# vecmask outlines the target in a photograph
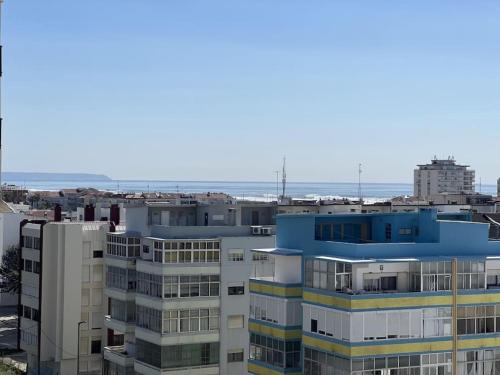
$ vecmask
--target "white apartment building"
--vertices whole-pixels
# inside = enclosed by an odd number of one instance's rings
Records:
[[[470,194],[475,192],[475,171],[468,169],[469,165],[461,165],[457,164],[453,157],[446,159],[439,159],[435,158],[428,164],[418,165],[418,168],[414,170],[414,196],[424,199],[432,199],[432,197],[443,193],[454,194]]]
[[[108,233],[105,257],[106,273],[105,295],[107,299],[108,313],[105,319],[107,345],[104,349],[104,375],[141,374],[148,375],[171,374],[214,374],[229,375],[246,374],[249,351],[248,316],[249,294],[248,278],[255,266],[266,262],[266,257],[252,258],[251,248],[274,246],[274,226],[269,224],[274,220],[270,207],[246,207],[222,204],[171,206],[159,202],[127,208],[126,231]],[[258,221],[263,226],[250,226]]]
[[[59,222],[27,221],[22,224],[21,235],[21,292],[19,304],[20,347],[28,353],[28,368],[32,373],[53,374],[77,374],[77,352],[80,347],[80,374],[102,374],[102,350],[104,338],[103,319],[104,315],[103,300],[104,275],[103,268],[103,256],[106,234],[109,230],[109,224],[105,222]],[[78,342],[78,331],[80,327],[80,342]]]

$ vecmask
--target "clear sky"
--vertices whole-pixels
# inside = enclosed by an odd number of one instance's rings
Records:
[[[493,183],[500,174],[500,1],[421,0],[417,1],[253,0],[84,0],[5,0],[2,16],[4,55],[2,104],[4,121],[4,170],[12,171],[82,172],[103,173],[118,179],[272,180],[286,153],[290,181],[357,181],[357,162],[363,162],[365,182],[412,182],[414,165],[453,154],[458,161],[471,164],[485,183]]]

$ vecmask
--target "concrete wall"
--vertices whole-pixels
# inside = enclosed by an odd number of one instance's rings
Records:
[[[103,305],[103,258],[93,258],[93,250],[104,250],[104,239],[109,226],[105,223],[66,223],[49,223],[44,226],[41,263],[42,290],[38,292],[42,302],[40,315],[41,323],[41,362],[43,366],[57,370],[61,374],[76,373],[78,322],[84,319],[87,323],[81,326],[81,358],[80,365],[81,373],[98,374],[101,370],[101,353],[91,354],[91,339],[103,341],[104,332],[102,325],[104,312]],[[38,288],[38,281],[30,282],[28,276],[35,279],[40,276],[26,271],[23,276],[23,284],[27,283],[32,286]],[[29,367],[36,367],[37,345],[28,352]],[[34,224],[27,224],[23,230],[23,235],[40,236]],[[31,254],[40,256],[40,250],[23,249],[23,257],[30,259]],[[21,295],[22,303],[27,304],[32,297]],[[88,291],[88,297],[83,298],[83,290]],[[32,306],[38,309],[38,298],[35,298],[36,306]]]
[[[254,236],[248,236],[246,237],[223,237],[221,240],[221,318],[220,341],[220,375],[240,375],[247,374],[247,359],[249,355],[249,344],[248,321],[250,301],[248,280],[252,269],[252,256],[251,249],[260,248],[270,248],[275,246],[275,236],[262,237]],[[244,315],[245,326],[242,328],[227,329],[227,321],[229,315]],[[238,363],[227,363],[227,352],[234,349],[244,349],[244,362]],[[228,287],[233,284],[243,282],[245,286],[245,295],[228,296]],[[244,249],[244,262],[232,262],[228,260],[228,252],[233,249]]]

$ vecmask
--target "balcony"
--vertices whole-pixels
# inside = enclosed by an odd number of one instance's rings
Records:
[[[133,367],[134,365],[135,355],[126,350],[125,344],[121,346],[110,346],[104,348],[104,359],[109,361],[124,368],[129,367]]]
[[[219,365],[211,365],[195,367],[183,368],[161,369],[155,367],[148,364],[142,362],[136,361],[135,364],[135,370],[138,374],[149,375],[208,375],[219,375],[220,371]]]
[[[110,315],[106,315],[104,321],[106,328],[107,328],[123,333],[134,333],[135,329],[135,322],[127,322],[115,319],[113,319]]]

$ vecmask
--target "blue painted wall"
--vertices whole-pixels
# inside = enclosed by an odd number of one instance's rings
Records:
[[[476,256],[500,255],[500,241],[488,241],[489,224],[462,221],[438,220],[438,215],[436,209],[424,209],[417,213],[365,214],[325,215],[277,215],[277,247],[303,250],[305,256],[312,255],[325,255],[358,258],[462,256],[478,257]],[[320,223],[364,223],[372,226],[372,241],[368,243],[351,243],[315,240],[315,226]],[[386,241],[385,231],[387,224],[391,224],[392,233],[390,241]],[[465,214],[458,214],[458,216],[446,215],[439,217],[454,218],[470,218]],[[400,229],[412,228],[411,234],[400,234]]]

